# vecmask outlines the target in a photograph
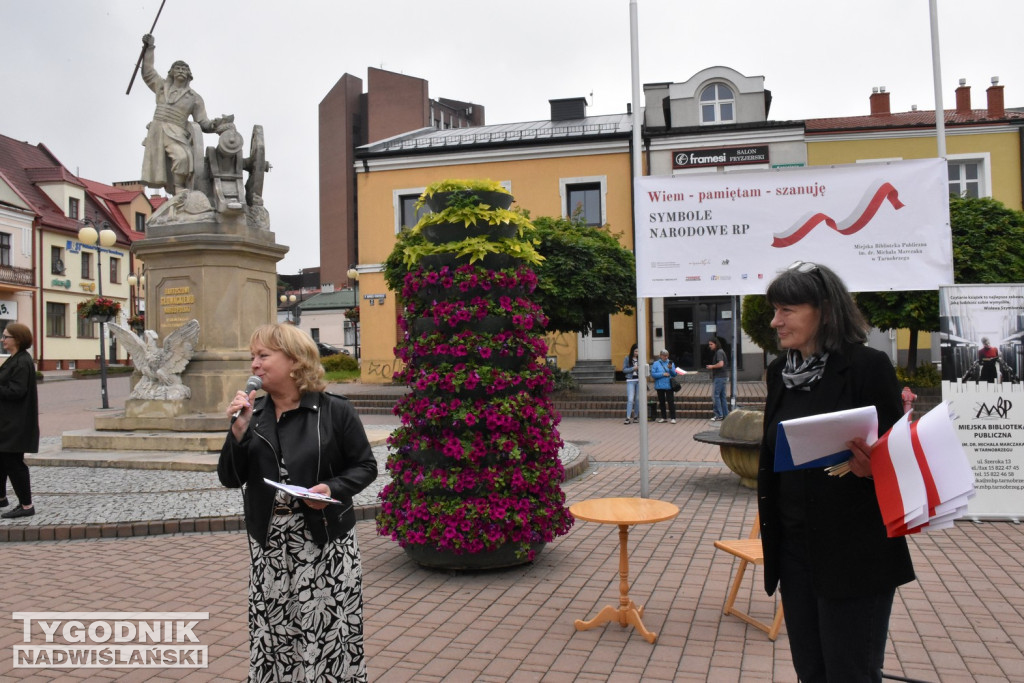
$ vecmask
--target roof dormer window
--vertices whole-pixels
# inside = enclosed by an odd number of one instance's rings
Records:
[[[712,83],[702,91],[699,98],[700,106],[700,119],[701,125],[728,123],[735,123],[735,100],[733,90],[724,83]]]

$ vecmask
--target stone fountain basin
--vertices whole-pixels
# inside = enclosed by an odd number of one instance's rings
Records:
[[[732,410],[721,424],[720,428],[700,432],[694,435],[694,440],[719,446],[722,459],[729,469],[739,475],[741,485],[756,490],[760,444],[763,430],[763,412],[742,409]]]

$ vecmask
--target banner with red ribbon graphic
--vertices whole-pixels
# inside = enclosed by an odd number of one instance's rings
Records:
[[[852,291],[892,291],[934,289],[952,282],[952,254],[946,162],[940,158],[838,166],[727,173],[704,173],[675,176],[645,176],[636,180],[635,229],[639,297],[759,294],[778,272],[796,260],[823,263],[837,272]]]

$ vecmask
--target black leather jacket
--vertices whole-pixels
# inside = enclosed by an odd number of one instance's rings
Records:
[[[282,414],[280,421],[276,419],[273,402],[267,395],[256,399],[251,420],[241,442],[229,431],[218,462],[218,475],[223,486],[235,488],[243,486],[244,510],[247,530],[251,537],[265,547],[273,512],[276,490],[264,482],[264,478],[281,481],[278,457],[283,457],[290,483],[308,488],[320,483],[328,484],[333,498],[343,501],[344,505],[329,505],[321,510],[314,510],[303,503],[299,504],[307,527],[316,543],[322,545],[349,532],[355,525],[352,497],[373,482],[377,475],[377,465],[363,427],[353,407],[346,398],[321,392],[302,394],[299,406]]]

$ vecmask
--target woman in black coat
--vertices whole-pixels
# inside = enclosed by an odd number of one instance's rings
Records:
[[[876,407],[881,436],[903,415],[899,386],[888,355],[865,346],[867,325],[841,280],[828,267],[797,261],[771,283],[765,295],[775,311],[771,324],[785,353],[767,368],[768,391],[758,477],[758,492],[766,590],[770,595],[780,588],[794,666],[801,681],[880,681],[890,614],[896,587],[915,578],[905,538],[888,538],[870,476],[870,448],[862,438],[848,444],[852,452],[850,476],[829,476],[822,467],[777,473],[773,469],[779,421],[866,406]]]
[[[33,336],[29,328],[21,323],[10,323],[2,333],[2,347],[10,356],[0,367],[0,480],[4,485],[4,491],[0,491],[0,508],[9,505],[6,496],[6,482],[9,477],[20,504],[0,516],[9,519],[35,515],[35,509],[32,502],[29,470],[24,461],[24,454],[38,452],[39,436],[38,405],[35,364],[28,350],[32,346]]]

